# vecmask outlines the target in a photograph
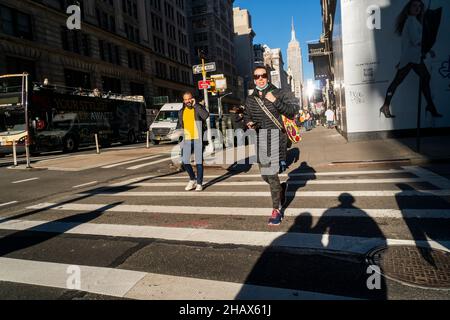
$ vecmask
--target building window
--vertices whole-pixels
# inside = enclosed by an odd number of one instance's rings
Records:
[[[132,95],[145,96],[145,85],[140,83],[138,83],[130,82],[130,94]]]
[[[0,5],[0,13],[1,31],[6,34],[16,37],[31,40],[33,40],[32,26],[31,21],[31,17],[28,15],[13,9]]]
[[[65,78],[66,87],[77,88],[91,89],[91,83],[90,74],[88,73],[78,71],[69,69],[64,69]]]
[[[160,78],[165,79],[167,78],[167,65],[161,62],[157,61],[155,61],[155,66],[156,76]]]
[[[144,57],[143,55],[133,51],[129,50],[127,51],[128,55],[128,64],[129,68],[141,71],[144,71]]]
[[[27,60],[19,58],[13,57],[6,57],[6,72],[9,74],[21,74],[25,72],[29,74],[30,76],[30,80],[32,81],[36,81],[36,66],[35,62],[31,60]]]
[[[107,62],[117,65],[121,66],[121,54],[119,46],[109,43],[103,40],[99,40],[99,47],[100,59]]]
[[[120,79],[107,77],[102,77],[102,87],[104,92],[120,93],[122,92],[121,87],[121,83]]]
[[[91,56],[91,48],[89,35],[83,33],[77,30],[69,30],[63,26],[61,28],[61,36],[62,46],[64,50],[79,54],[86,56]]]

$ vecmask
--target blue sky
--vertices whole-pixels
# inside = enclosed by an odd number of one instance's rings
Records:
[[[281,48],[283,51],[283,57],[286,66],[287,62],[287,47],[291,37],[291,20],[293,16],[298,40],[300,41],[302,48],[304,67],[304,79],[313,79],[313,66],[308,61],[307,41],[318,40],[322,31],[321,12],[320,0],[280,0],[276,1],[270,0],[236,0],[233,7],[241,7],[249,10],[252,17],[253,28],[257,35],[253,43],[267,44],[270,48]]]

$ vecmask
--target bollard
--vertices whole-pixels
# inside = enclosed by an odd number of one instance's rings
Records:
[[[28,169],[32,169],[31,165],[30,156],[30,152],[29,139],[27,135],[25,142],[26,161],[26,168]]]
[[[147,131],[147,142],[146,140],[147,144],[146,148],[149,149],[150,147],[150,131]]]
[[[97,154],[100,154],[100,151],[98,138],[98,134],[95,134],[95,136],[96,150]]]
[[[17,167],[18,166],[17,159],[16,141],[14,139],[13,141],[13,153],[14,167]]]

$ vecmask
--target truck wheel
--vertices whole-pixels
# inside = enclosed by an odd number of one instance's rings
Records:
[[[152,143],[152,144],[157,146],[158,145],[160,144],[160,141],[153,140]]]
[[[66,153],[72,153],[77,151],[78,149],[78,143],[75,137],[73,136],[68,136],[64,139],[63,144],[63,152]]]
[[[130,131],[128,134],[127,140],[127,144],[135,144],[136,142],[136,136],[134,132],[135,131]]]

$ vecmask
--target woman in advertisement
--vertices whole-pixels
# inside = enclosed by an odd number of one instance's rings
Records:
[[[431,80],[431,76],[423,60],[428,51],[433,59],[435,55],[430,46],[426,44],[435,43],[431,38],[435,37],[439,26],[435,25],[431,26],[426,23],[431,19],[426,19],[425,4],[420,0],[410,0],[397,18],[396,33],[402,37],[402,50],[400,62],[397,66],[398,70],[394,80],[389,87],[386,96],[384,104],[380,110],[380,117],[382,113],[387,118],[395,118],[396,116],[391,113],[390,108],[391,102],[397,89],[402,83],[412,70],[420,77],[422,91],[428,104],[426,110],[435,118],[439,118],[443,117],[438,111],[433,101],[430,85]]]

